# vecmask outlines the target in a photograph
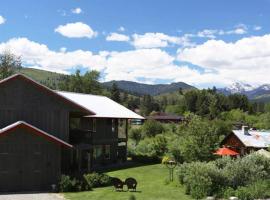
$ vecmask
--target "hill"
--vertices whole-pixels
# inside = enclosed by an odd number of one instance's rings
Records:
[[[25,75],[35,80],[36,81],[51,87],[51,88],[58,89],[59,82],[67,75],[62,74],[48,71],[38,69],[28,68],[22,68],[18,70],[17,73],[20,73]]]
[[[109,82],[104,82],[103,84],[104,86],[110,88],[114,82],[115,83],[116,83],[119,88],[120,89],[129,93],[140,95],[143,95],[148,94],[154,96],[162,94],[169,93],[177,91],[181,88],[184,90],[196,89],[196,88],[183,82],[180,82],[168,84],[155,84],[157,85],[139,83],[130,81],[111,81]]]

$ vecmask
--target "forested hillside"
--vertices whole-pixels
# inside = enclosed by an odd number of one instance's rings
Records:
[[[196,89],[196,88],[183,82],[180,82],[168,84],[156,84],[154,85],[150,84],[146,84],[129,81],[112,81],[108,82],[104,82],[103,85],[110,88],[111,86],[112,88],[113,83],[117,84],[118,88],[129,93],[131,93],[139,95],[151,95],[153,96],[162,94],[167,93],[174,92],[180,90],[185,90]]]

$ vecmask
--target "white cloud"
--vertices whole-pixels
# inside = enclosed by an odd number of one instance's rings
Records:
[[[270,34],[268,35],[253,37],[247,37],[239,40],[233,43],[227,42],[220,40],[210,40],[202,44],[192,48],[186,48],[179,51],[178,60],[188,62],[200,66],[206,69],[214,71],[213,75],[214,74],[224,83],[239,81],[247,82],[252,84],[265,83],[269,83],[269,79],[268,75],[270,72]]]
[[[118,29],[118,31],[123,32],[125,31],[125,28],[122,26],[121,25]]]
[[[145,33],[144,35],[134,34],[132,35],[133,39],[132,43],[134,47],[139,49],[142,48],[158,48],[167,47],[174,44],[186,46],[191,46],[191,44],[188,37],[183,36],[183,37],[170,36],[163,33]]]
[[[77,50],[73,51],[63,51],[63,49],[59,51],[54,51],[49,49],[46,45],[31,41],[26,38],[13,38],[4,43],[0,43],[0,53],[8,50],[17,55],[22,57],[23,63],[26,66],[32,67],[54,71],[66,71],[72,68],[82,67],[86,68],[90,70],[103,70],[106,65],[106,55],[103,51],[99,54],[94,54],[90,51]]]
[[[71,38],[84,38],[82,37],[92,38],[96,36],[97,36],[97,32],[96,32],[89,26],[88,25],[81,22],[77,22],[75,23],[70,23],[63,25],[58,26],[55,30],[55,32],[57,32],[66,37]]]
[[[73,9],[70,11],[74,14],[81,14],[82,13],[82,9],[78,7]]]
[[[205,29],[201,31],[197,32],[197,34],[185,34],[188,35],[190,37],[198,37],[205,38],[214,39],[219,35],[230,35],[234,34],[239,35],[246,34],[248,30],[248,28],[247,26],[243,24],[238,24],[240,25],[235,26],[235,28],[231,30],[215,29]]]
[[[95,53],[88,51],[78,50],[72,51],[62,48],[58,51],[50,50],[46,45],[31,41],[26,38],[13,38],[6,42],[0,43],[0,53],[6,50],[9,50],[17,55],[22,56],[24,65],[47,70],[61,72],[67,72],[74,68],[82,67],[91,70],[95,69],[103,72],[104,76],[104,80],[127,80],[149,82],[153,83],[157,80],[182,81],[198,86],[226,85],[236,81],[240,81],[254,84],[269,83],[270,65],[270,34],[268,35],[253,37],[247,37],[234,42],[227,42],[220,40],[211,39],[204,43],[193,47],[184,47],[178,51],[177,58],[164,50],[156,48],[144,49],[137,49],[128,51],[116,52],[110,52],[106,51]],[[201,70],[198,69],[193,65],[200,66]],[[180,63],[185,62],[185,64]]]
[[[146,78],[144,82],[153,82],[157,79],[166,79],[175,80],[181,79],[184,81],[190,81],[194,73],[198,73],[194,70],[190,70],[188,67],[178,66],[174,64],[175,58],[164,51],[160,49],[140,49],[122,52],[109,52],[105,51],[94,54],[89,51],[78,50],[74,51],[67,51],[67,49],[62,48],[58,51],[50,50],[46,45],[31,41],[26,38],[14,38],[0,44],[0,53],[8,50],[17,55],[22,57],[23,65],[30,67],[57,72],[66,73],[71,69],[82,67],[91,70],[95,69],[96,70],[103,71],[105,74],[104,80],[128,80],[139,81],[142,77]]]
[[[207,38],[213,39],[216,38],[215,34],[219,31],[212,29],[204,29],[206,30],[199,31],[197,34],[198,37]]]
[[[109,33],[111,34],[107,36],[106,39],[108,41],[128,41],[130,40],[129,36],[123,34],[115,33]]]
[[[2,16],[0,14],[0,25],[5,23],[6,21],[6,19]]]
[[[253,30],[258,31],[262,29],[262,27],[260,26],[255,26],[254,25]]]

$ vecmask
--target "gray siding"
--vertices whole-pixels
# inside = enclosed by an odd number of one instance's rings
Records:
[[[61,167],[60,160],[60,149],[61,147],[54,143],[32,133],[28,130],[22,129],[17,129],[6,135],[1,136],[0,141],[0,191],[22,191],[26,190],[37,191],[46,189],[50,189],[50,185],[57,183],[59,177],[61,173],[60,171]]]
[[[16,79],[1,85],[0,90],[0,129],[15,122],[22,120],[27,122],[63,140],[68,142],[69,137],[69,112],[71,108],[54,95],[50,94],[45,90],[42,90],[36,86],[24,80],[20,79]]]

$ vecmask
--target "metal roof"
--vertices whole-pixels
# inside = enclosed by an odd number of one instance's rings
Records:
[[[249,129],[248,134],[245,135],[243,131],[244,130],[233,130],[233,132],[243,144],[247,147],[264,148],[266,148],[270,146],[270,132],[260,131],[250,130]]]
[[[96,113],[95,115],[90,115],[86,117],[99,118],[113,118],[132,119],[143,119],[145,118],[141,116],[123,106],[107,97],[103,96],[87,94],[77,93],[70,92],[56,91],[57,93],[74,102]]]

